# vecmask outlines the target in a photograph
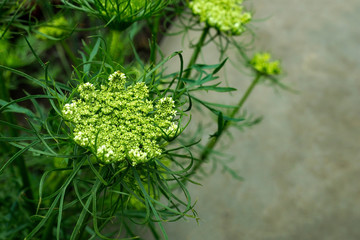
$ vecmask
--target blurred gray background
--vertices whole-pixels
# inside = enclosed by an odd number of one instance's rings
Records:
[[[241,183],[219,169],[215,174],[201,180],[203,186],[189,185],[191,194],[197,202],[196,209],[201,219],[199,225],[192,219],[165,224],[171,240],[196,239],[194,240],[264,239],[268,240],[295,239],[360,239],[360,66],[360,0],[253,0],[248,3],[255,11],[253,26],[257,35],[255,45],[256,49],[270,51],[275,58],[281,59],[285,74],[281,81],[300,92],[295,94],[263,85],[258,86],[244,107],[251,113],[265,117],[262,123],[243,132],[235,131],[231,147],[226,151],[238,158],[229,165],[245,178]],[[237,87],[242,94],[250,83],[249,77],[243,77],[229,64],[226,71],[229,85]],[[162,46],[166,54],[183,49],[180,38],[169,37],[163,41]],[[217,55],[214,46],[209,46],[198,62],[217,63]],[[235,103],[240,96],[233,96],[228,98],[217,98],[224,103]],[[192,51],[185,50],[184,56],[188,59]],[[199,38],[195,32],[190,38],[195,41]]]

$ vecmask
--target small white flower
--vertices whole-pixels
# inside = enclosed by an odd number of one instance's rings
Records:
[[[97,151],[98,154],[102,155],[104,152],[106,148],[106,147],[107,146],[103,145],[99,147]]]

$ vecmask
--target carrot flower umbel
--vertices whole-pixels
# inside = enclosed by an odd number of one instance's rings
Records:
[[[270,53],[264,52],[262,53],[257,53],[255,54],[250,62],[250,63],[258,72],[269,75],[277,75],[281,73],[281,69],[280,62],[279,60],[275,60],[271,61],[271,57]]]
[[[175,135],[177,128],[177,124],[174,120],[176,113],[174,102],[171,97],[167,97],[161,98],[157,101],[149,99],[149,91],[145,83],[137,83],[126,87],[126,75],[118,71],[109,76],[108,85],[101,85],[99,90],[91,83],[81,84],[78,88],[79,98],[64,106],[62,111],[64,119],[73,123],[74,129],[73,128],[74,141],[81,146],[87,148],[94,153],[101,162],[106,163],[111,163],[128,160],[134,166],[140,163],[143,163],[161,155],[162,151],[160,144],[162,137]]]
[[[231,35],[239,35],[245,31],[245,24],[251,20],[251,13],[244,11],[244,8],[242,4],[243,0],[194,0],[189,3],[189,7],[190,7],[194,15],[198,15],[200,18],[200,22],[204,22],[211,27],[213,27],[226,34]]]
[[[62,38],[69,34],[69,31],[65,29],[69,27],[69,23],[67,19],[64,16],[60,15],[60,16],[53,18],[50,22],[49,20],[48,25],[43,26],[39,27],[37,37],[41,39],[45,40],[49,38]]]

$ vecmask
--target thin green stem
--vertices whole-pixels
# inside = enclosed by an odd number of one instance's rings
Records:
[[[204,44],[206,37],[209,32],[210,27],[208,26],[206,26],[203,30],[199,40],[195,47],[194,51],[190,60],[187,67],[188,71],[184,74],[183,78],[187,78],[190,77],[192,69],[191,70],[191,66],[192,66],[195,64],[198,57]]]
[[[45,229],[41,239],[42,240],[54,239],[53,236],[53,228],[55,224],[56,220],[57,219],[55,214],[53,214],[47,222],[48,223]]]
[[[183,76],[181,77],[185,79],[186,79],[190,77],[191,76],[192,68],[191,68],[196,62],[203,46],[207,35],[209,33],[210,27],[207,25],[206,25],[202,32],[202,33],[199,40],[195,46],[195,48],[190,60],[187,66],[187,70]],[[183,81],[179,81],[176,88],[177,91],[183,88],[185,85]]]
[[[53,213],[50,217],[46,224],[46,226],[44,232],[42,236],[42,240],[53,239],[53,229],[57,219],[57,215]],[[56,189],[60,189],[66,180],[64,175],[59,175],[55,181],[53,181],[55,186],[54,188]]]
[[[223,131],[222,129],[221,133],[215,136],[209,140],[201,154],[198,162],[193,167],[188,175],[188,177],[192,176],[202,165],[206,160],[214,148],[221,137],[223,132],[225,132],[230,125],[230,121],[226,121],[224,124]],[[230,114],[229,116],[230,118],[234,118],[235,116],[240,110],[259,81],[262,75],[258,73],[248,88],[243,96],[239,101],[237,105]]]
[[[158,232],[157,231],[153,222],[151,221],[149,221],[148,225],[150,229],[152,234],[153,234],[153,237],[157,240],[161,239],[161,237],[160,237]]]
[[[160,16],[155,16],[150,24],[151,32],[152,33],[151,38],[150,57],[150,63],[152,66],[156,66],[157,48],[158,35],[160,23]],[[154,71],[154,73],[152,75],[152,85],[154,84],[155,80],[156,71]]]
[[[61,40],[61,44],[67,55],[75,66],[76,65],[78,64],[78,61],[72,50],[71,50],[69,46],[64,39],[62,42]]]
[[[71,75],[71,71],[70,66],[66,58],[63,46],[63,44],[56,43],[55,46],[59,57],[64,69],[68,75]]]
[[[150,64],[155,65],[156,65],[157,49],[157,45],[158,35],[160,23],[160,16],[155,16],[153,19],[153,21],[150,26],[152,35],[151,37],[151,41]]]
[[[230,118],[234,118],[235,116],[242,107],[255,87],[259,81],[262,75],[258,73],[254,79],[251,84],[246,91],[243,97],[242,97],[237,105],[237,107],[233,109],[229,116]],[[226,128],[228,125],[227,123],[227,125]]]
[[[91,214],[88,212],[87,211],[85,218],[85,219],[79,231],[79,233],[75,239],[77,240],[84,239],[82,240],[89,239],[89,237],[87,233],[86,234],[85,229],[87,225],[89,220],[90,220]]]
[[[92,215],[87,211],[84,209],[83,208],[82,212],[85,212],[84,220],[83,220],[79,229],[79,232],[74,234],[74,231],[71,237],[71,239],[77,240],[84,239],[89,239],[88,235],[85,231],[86,226],[88,225],[88,221],[89,221]],[[102,185],[101,181],[98,179],[96,179],[96,181],[92,188],[92,192],[96,191],[95,192],[95,196],[96,198],[96,193],[98,190]],[[86,208],[90,208],[89,207],[92,201],[94,201],[93,197],[94,196],[90,195],[85,205]],[[100,173],[101,176],[105,178],[108,172],[108,169],[106,168],[101,168]],[[93,214],[97,214],[94,210]],[[93,220],[97,221],[96,219]]]

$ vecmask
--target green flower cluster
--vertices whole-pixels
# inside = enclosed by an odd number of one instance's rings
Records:
[[[162,150],[159,144],[159,140],[164,136],[172,136],[176,134],[178,127],[174,120],[176,113],[174,102],[171,97],[164,97],[155,102],[154,100],[149,100],[149,91],[147,86],[143,83],[137,83],[126,87],[126,75],[118,71],[109,76],[109,80],[107,85],[101,85],[99,90],[91,83],[82,84],[77,88],[81,97],[69,104],[65,104],[62,111],[64,119],[74,123],[74,141],[81,146],[89,148],[103,163],[112,163],[127,160],[134,166],[140,163],[146,162],[162,154]]]
[[[256,53],[250,63],[257,71],[268,75],[276,75],[281,73],[280,61],[278,60],[274,61],[270,61],[271,57],[272,56],[268,53]]]
[[[189,3],[189,6],[194,14],[200,16],[200,21],[205,22],[210,26],[215,28],[227,34],[232,35],[240,35],[245,29],[244,25],[251,20],[251,14],[248,12],[244,12],[242,4],[243,0],[194,0]]]
[[[65,36],[68,32],[68,31],[62,28],[66,27],[65,28],[69,26],[69,22],[65,19],[65,17],[61,15],[61,16],[55,18],[48,22],[48,26],[39,27],[38,31],[43,34],[37,34],[37,37],[41,39],[48,39],[45,35],[56,38],[60,38]]]

